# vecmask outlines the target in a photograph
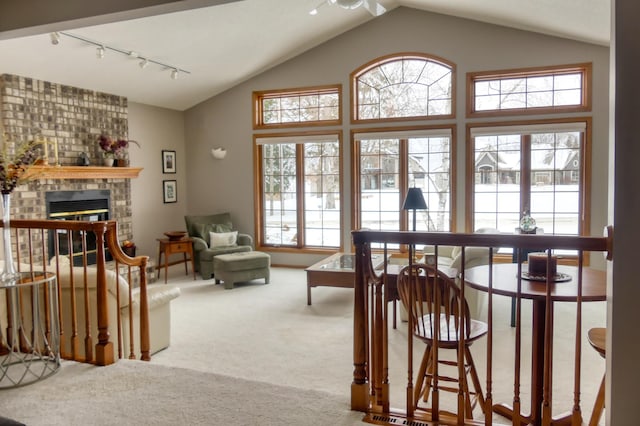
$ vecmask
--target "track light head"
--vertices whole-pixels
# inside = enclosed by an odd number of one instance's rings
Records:
[[[50,33],[51,44],[55,45],[59,44],[60,40],[60,34],[57,32],[54,32]]]
[[[188,75],[192,73],[183,68],[156,60],[145,55],[136,50],[124,49],[105,44],[105,43],[67,32],[62,31],[50,33],[51,43],[55,45],[59,43],[61,36],[69,37],[82,42],[96,48],[96,57],[99,59],[104,59],[107,49],[110,54],[120,54],[125,56],[130,59],[135,59],[141,69],[146,68],[150,63],[160,67],[164,72],[168,70],[172,79],[178,79],[180,73]]]

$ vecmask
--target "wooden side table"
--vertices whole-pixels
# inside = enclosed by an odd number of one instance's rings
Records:
[[[163,238],[157,239],[159,243],[159,247],[157,267],[157,277],[159,280],[161,268],[164,267],[165,275],[165,283],[167,283],[168,267],[177,264],[184,263],[185,267],[185,274],[188,274],[188,262],[191,261],[191,263],[194,279],[196,279],[194,254],[193,251],[193,239],[186,237],[178,240],[171,240],[167,238]],[[169,263],[169,256],[172,254],[179,254],[183,253],[183,259]],[[164,254],[164,264],[162,261],[162,257]]]

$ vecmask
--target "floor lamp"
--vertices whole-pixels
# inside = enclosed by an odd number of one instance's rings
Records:
[[[416,209],[426,210],[428,208],[427,206],[421,189],[413,187],[408,189],[402,208],[404,210],[413,210],[413,231],[416,231]],[[410,245],[409,250],[409,258],[412,259],[414,249],[413,245]]]

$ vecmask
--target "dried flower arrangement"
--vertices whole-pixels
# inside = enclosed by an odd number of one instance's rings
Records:
[[[40,157],[40,147],[41,143],[33,141],[11,144],[5,137],[0,152],[0,192],[4,194],[11,193],[18,185],[30,179],[27,174],[28,168],[36,162]],[[13,150],[9,149],[13,146]]]
[[[114,139],[107,135],[101,134],[98,138],[98,143],[101,149],[103,150],[105,157],[118,157],[122,155],[124,151],[129,145],[130,142],[140,147],[139,142],[132,140],[126,140],[122,138]]]

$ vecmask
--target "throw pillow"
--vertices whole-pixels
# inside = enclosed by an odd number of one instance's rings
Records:
[[[217,232],[210,232],[210,247],[222,247],[235,246],[236,244],[238,231],[234,231],[232,232],[225,232],[221,233]]]
[[[210,239],[210,233],[214,232],[218,233],[223,232],[230,232],[231,228],[227,224],[205,223],[195,223],[191,226],[193,231],[192,235],[200,238],[204,240],[208,246],[211,246]]]

